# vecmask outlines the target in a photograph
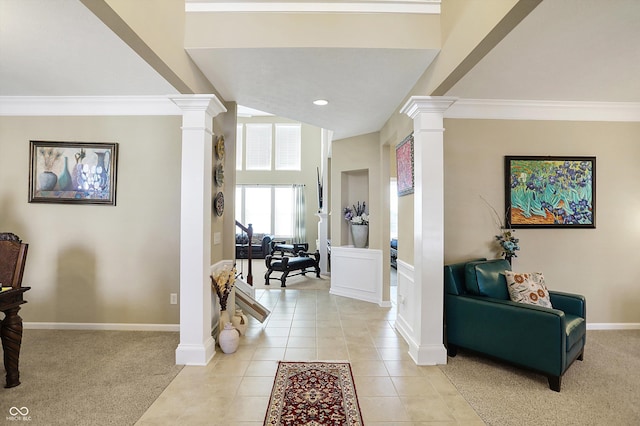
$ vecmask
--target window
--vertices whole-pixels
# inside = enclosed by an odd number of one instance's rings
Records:
[[[267,187],[245,187],[244,207],[244,218],[247,224],[252,224],[253,226],[254,232],[265,233],[272,233],[271,218],[271,202],[272,198],[271,193],[271,188]]]
[[[236,144],[236,170],[258,171],[263,170],[290,171],[301,171],[301,123],[278,123],[274,125],[269,123],[248,123],[246,124],[238,124]]]
[[[296,218],[294,187],[290,185],[237,185],[236,190],[236,220],[245,225],[252,224],[254,233],[270,234],[278,238],[292,239],[295,234]]]
[[[288,187],[276,187],[274,190],[274,225],[275,235],[282,236],[293,236],[293,232],[295,220],[294,197],[292,188]]]
[[[301,126],[298,124],[275,124],[275,170],[301,170]]]
[[[246,170],[271,170],[272,135],[272,124],[246,124]]]
[[[236,143],[236,170],[242,170],[243,156],[243,130],[244,126],[241,124],[237,124]]]

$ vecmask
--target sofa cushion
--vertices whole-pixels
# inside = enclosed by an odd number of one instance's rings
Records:
[[[239,233],[241,234],[236,234],[235,240],[236,238],[236,244],[248,244],[249,240],[247,235],[243,233]]]
[[[548,290],[545,283],[544,276],[541,272],[523,273],[517,273],[506,269],[505,273],[510,299],[515,302],[524,303],[550,308],[552,307]]]
[[[472,262],[465,264],[465,287],[468,292],[474,295],[488,297],[503,300],[509,300],[509,294],[507,288],[504,271],[510,269],[510,265],[505,259],[495,259],[493,260]]]
[[[583,318],[578,316],[565,313],[566,323],[566,345],[567,351],[575,345],[579,341],[580,341],[586,332],[586,322]]]

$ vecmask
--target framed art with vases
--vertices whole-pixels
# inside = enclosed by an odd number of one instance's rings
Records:
[[[63,142],[57,141],[37,141],[31,140],[30,145],[29,176],[29,203],[97,204],[116,206],[116,187],[118,148],[118,143]]]

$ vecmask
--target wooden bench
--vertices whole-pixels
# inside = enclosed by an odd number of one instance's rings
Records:
[[[304,275],[308,272],[315,272],[316,277],[320,278],[320,269],[319,265],[320,255],[318,251],[314,253],[299,252],[297,257],[276,257],[269,255],[264,259],[268,270],[265,274],[265,285],[270,285],[269,280],[277,280],[281,281],[281,287],[286,287],[286,278],[289,276]],[[270,277],[271,273],[275,271],[283,273],[279,278],[274,277]],[[313,271],[308,269],[313,267]],[[295,271],[299,272],[291,274]]]

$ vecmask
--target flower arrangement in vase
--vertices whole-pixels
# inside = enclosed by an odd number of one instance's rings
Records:
[[[224,353],[232,353],[236,351],[239,343],[239,338],[240,332],[234,328],[227,310],[227,302],[234,285],[237,271],[234,265],[231,269],[228,265],[211,275],[212,287],[216,293],[220,301],[220,317],[218,333],[218,343]]]
[[[496,235],[495,237],[499,244],[502,250],[501,255],[507,260],[511,263],[513,257],[517,257],[516,251],[520,250],[519,243],[519,239],[514,237],[515,230],[511,229],[506,229],[502,228],[499,235]]]
[[[351,207],[345,207],[343,211],[345,220],[347,220],[351,226],[351,232],[355,248],[362,248],[366,247],[368,236],[369,215],[366,212],[366,202],[358,202]]]
[[[501,251],[501,255],[511,264],[513,257],[517,257],[516,251],[520,250],[519,239],[515,237],[515,230],[506,227],[502,225],[502,219],[496,210],[485,199],[481,197],[486,204],[490,207],[494,214],[494,220],[499,230],[499,234],[495,236],[495,240],[498,244]]]
[[[366,211],[366,202],[357,202],[357,204],[350,207],[349,206],[345,207],[343,211],[345,220],[346,220],[352,225],[369,225],[369,217]]]
[[[58,161],[62,156],[62,151],[52,148],[43,148],[45,147],[39,149],[39,153],[42,157],[44,171],[38,175],[39,188],[43,191],[49,191],[53,190],[58,182],[58,176],[52,171]]]
[[[232,290],[235,282],[237,270],[235,266],[231,267],[226,266],[214,274],[216,275],[211,275],[212,287],[216,293],[220,301],[220,307],[222,311],[226,311],[228,297]]]

